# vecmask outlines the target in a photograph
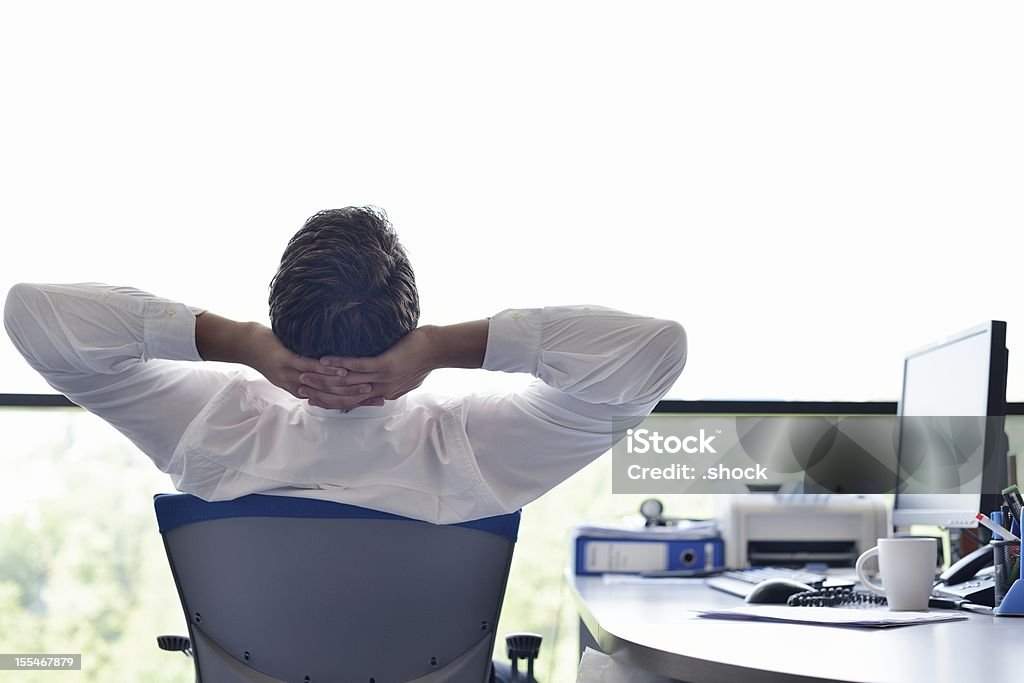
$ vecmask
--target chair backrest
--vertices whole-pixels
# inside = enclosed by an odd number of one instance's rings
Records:
[[[295,497],[252,495],[231,501],[210,503],[186,494],[162,494],[155,497],[156,512],[167,555],[189,626],[198,680],[207,683],[321,683],[347,680],[366,683],[461,681],[482,682],[488,676],[494,638],[520,518],[520,512],[461,524],[442,526],[348,505]]]

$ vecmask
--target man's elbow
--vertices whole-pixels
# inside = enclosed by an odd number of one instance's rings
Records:
[[[665,396],[680,377],[687,359],[687,335],[682,325],[677,322],[669,320],[659,320],[654,323],[659,326],[652,340],[657,352],[658,361],[653,365],[642,396],[642,402],[652,405]]]
[[[31,318],[31,310],[30,303],[38,290],[32,285],[20,282],[11,287],[7,296],[4,308],[4,326],[7,333],[17,348],[24,354],[23,342],[25,330],[25,322]]]
[[[38,285],[18,283],[9,290],[4,307],[4,327],[12,343],[32,368],[39,372],[45,372],[49,366],[41,349],[39,340],[46,338],[47,334],[40,321],[41,298],[46,296]]]
[[[676,378],[680,375],[685,365],[687,357],[687,336],[684,327],[676,321],[666,320],[662,322],[664,327],[662,333],[665,345],[665,363],[667,373]]]

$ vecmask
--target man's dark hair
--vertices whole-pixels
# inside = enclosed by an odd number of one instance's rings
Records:
[[[326,355],[356,357],[375,356],[387,349],[417,326],[419,317],[419,300],[412,267],[385,212],[377,207],[349,207],[319,212],[310,218],[287,244],[277,273],[271,282],[269,300],[272,329],[284,346],[299,355],[317,358]]]

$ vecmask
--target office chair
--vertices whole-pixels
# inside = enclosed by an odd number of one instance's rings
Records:
[[[250,495],[231,501],[209,503],[187,494],[155,495],[155,508],[168,559],[189,627],[189,637],[162,636],[157,639],[162,649],[183,651],[194,659],[197,683],[298,683],[483,682],[492,680],[491,652],[520,519],[520,512],[460,524],[441,526],[354,506],[297,497]],[[541,638],[515,640],[509,636],[509,655],[527,658],[530,676]]]

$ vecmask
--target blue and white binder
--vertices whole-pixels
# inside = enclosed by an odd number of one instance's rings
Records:
[[[690,522],[674,526],[652,527],[602,526],[579,526],[574,531],[574,566],[576,575],[631,574],[666,572],[680,572],[709,573],[724,569],[724,546],[714,522]]]

